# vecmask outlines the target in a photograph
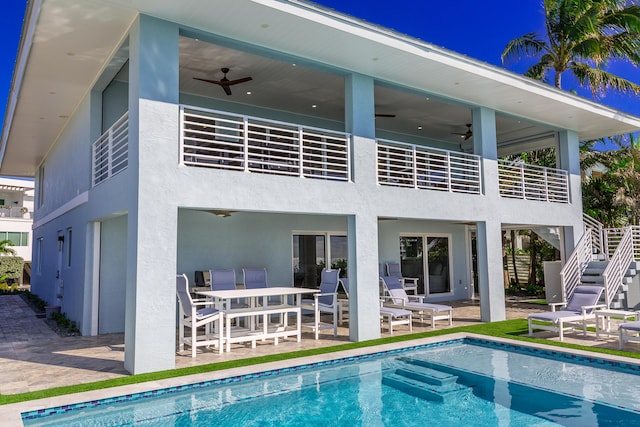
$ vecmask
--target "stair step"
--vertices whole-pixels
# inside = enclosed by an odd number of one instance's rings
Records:
[[[471,393],[471,388],[456,383],[445,386],[434,385],[400,375],[396,373],[388,373],[383,376],[382,383],[395,388],[407,394],[427,400],[436,401],[446,403],[458,399]]]
[[[632,277],[637,275],[638,274],[638,270],[636,269],[631,269],[631,268],[627,270],[625,274],[625,277]]]
[[[602,268],[597,268],[587,267],[582,274],[585,275],[601,275],[604,271],[606,269]]]
[[[604,278],[601,276],[581,276],[581,282],[586,285],[593,284],[603,285],[604,283]]]
[[[587,266],[587,268],[591,268],[600,269],[604,270],[607,266],[609,262],[610,261],[590,261]]]
[[[446,387],[456,383],[458,377],[454,375],[426,367],[406,363],[408,364],[395,370],[396,374],[417,380],[433,385]]]

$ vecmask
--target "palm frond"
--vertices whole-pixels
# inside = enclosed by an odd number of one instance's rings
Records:
[[[529,33],[512,40],[508,42],[501,55],[501,60],[503,64],[508,60],[513,59],[520,60],[524,56],[537,56],[545,50],[545,42],[534,33]]]
[[[622,93],[629,93],[640,94],[640,85],[618,76],[598,68],[593,67],[587,64],[574,62],[569,67],[578,80],[581,85],[589,88],[596,97],[603,95],[606,90],[610,89]]]

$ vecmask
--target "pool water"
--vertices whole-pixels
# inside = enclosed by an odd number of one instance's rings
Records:
[[[464,339],[389,352],[204,383],[142,395],[81,404],[22,414],[25,426],[318,426],[413,426],[418,425],[465,426],[640,426],[640,368],[635,365],[610,363],[600,360],[473,339]]]

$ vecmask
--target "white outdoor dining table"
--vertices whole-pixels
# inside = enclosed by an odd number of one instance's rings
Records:
[[[226,322],[223,333],[227,352],[231,351],[231,343],[244,342],[251,342],[254,349],[257,340],[274,339],[274,344],[278,345],[278,339],[295,335],[299,343],[301,339],[301,296],[305,294],[313,294],[318,293],[319,289],[301,288],[284,286],[250,289],[243,289],[216,291],[198,291],[197,294],[212,299],[216,308],[222,311]],[[231,320],[240,318],[248,318],[248,327],[241,328],[237,325],[232,329]],[[241,299],[247,301],[248,307],[236,308],[231,308],[231,301]],[[283,323],[275,325],[268,322],[270,316],[276,314],[280,315]],[[291,312],[296,314],[296,323],[295,328],[288,325],[288,316]],[[262,325],[258,328],[256,320],[262,316]],[[294,296],[294,304],[289,304],[288,299],[290,295]],[[279,297],[279,302],[274,302],[274,297]]]

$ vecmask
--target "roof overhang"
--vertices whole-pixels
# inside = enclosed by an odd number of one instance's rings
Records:
[[[175,22],[186,28],[206,32],[322,64],[332,68],[371,76],[378,80],[429,93],[469,105],[485,106],[508,115],[527,118],[550,127],[576,131],[581,141],[640,131],[640,118],[610,108],[499,68],[311,3],[295,0],[218,0],[214,2],[154,0],[36,0],[28,4],[4,125],[0,149],[0,174],[31,177],[80,104],[125,38],[130,27],[140,13]]]

